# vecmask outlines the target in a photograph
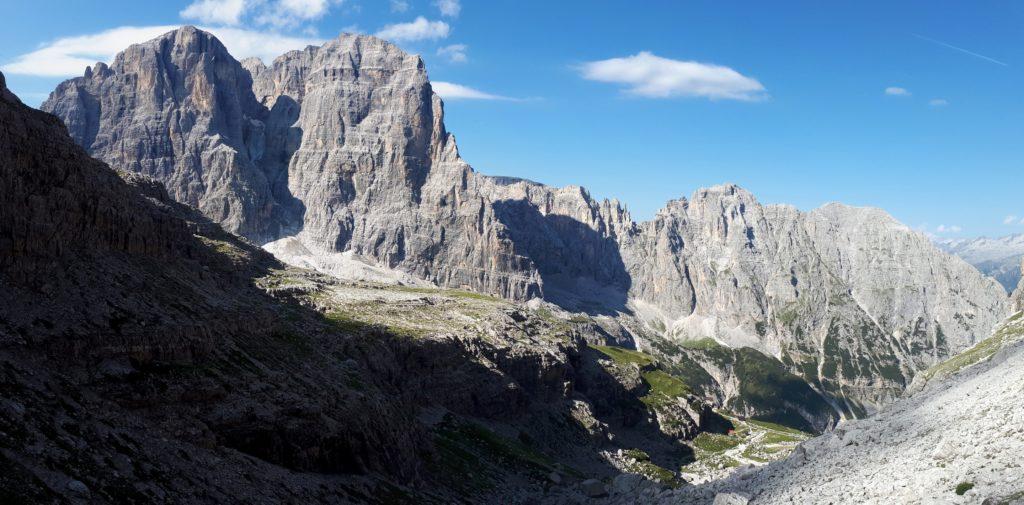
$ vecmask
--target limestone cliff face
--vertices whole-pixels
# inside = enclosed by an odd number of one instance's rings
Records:
[[[213,36],[188,26],[120,53],[111,68],[99,63],[84,76],[62,83],[42,108],[63,118],[76,141],[95,156],[121,169],[148,174],[165,183],[174,199],[194,206],[228,229],[261,243],[293,235],[316,254],[348,250],[378,263],[447,286],[462,287],[520,300],[543,295],[546,280],[555,288],[614,284],[621,293],[628,285],[627,275],[613,260],[618,246],[606,233],[630,220],[618,204],[594,202],[582,188],[554,189],[524,181],[480,176],[460,158],[454,137],[444,129],[442,100],[432,92],[422,60],[374,36],[343,35],[321,46],[284,54],[268,66],[257,60],[235,61]]]
[[[324,45],[286,53],[267,67],[252,59],[244,63],[253,75],[255,96],[267,107],[268,152],[273,152],[290,194],[303,204],[299,239],[313,251],[351,251],[380,263],[449,286],[464,287],[512,298],[525,298],[540,295],[540,280],[528,259],[515,251],[490,201],[481,194],[481,180],[459,156],[454,138],[444,129],[442,100],[432,93],[422,60],[374,37],[344,35]]]
[[[173,199],[194,206],[229,230],[256,239],[274,236],[284,219],[282,204],[275,199],[272,182],[260,167],[263,140],[262,109],[252,96],[251,79],[214,36],[188,26],[145,43],[133,45],[118,55],[111,66],[100,63],[86,70],[85,75],[62,83],[41,107],[63,119],[73,139],[95,157],[120,169],[144,174],[164,183]]]
[[[796,372],[839,401],[836,406],[849,414],[861,415],[897,397],[914,373],[972,345],[981,333],[993,327],[1006,312],[1006,302],[996,281],[983,277],[969,265],[932,247],[927,238],[900,224],[880,210],[831,204],[806,214],[788,206],[761,206],[750,193],[730,184],[697,191],[690,201],[673,201],[651,222],[642,224],[622,241],[622,253],[632,280],[631,297],[640,314],[678,339],[689,340],[711,337],[735,347],[750,346],[780,358]]]
[[[1014,310],[1024,311],[1024,279],[1022,279],[1016,289],[1011,296],[1011,303],[1013,304]],[[1022,260],[1022,271],[1024,271],[1024,260]]]
[[[552,188],[525,180],[478,175],[459,155],[454,137],[444,128],[442,100],[432,92],[422,60],[378,38],[344,34],[322,46],[286,53],[267,66],[257,60],[235,61],[210,34],[187,27],[125,50],[109,68],[102,64],[59,86],[42,107],[64,119],[76,141],[97,157],[121,169],[151,175],[166,184],[173,199],[197,206],[207,217],[261,244],[288,237],[289,248],[323,256],[344,252],[443,286],[464,288],[519,300],[542,297],[576,311],[634,316],[676,340],[710,337],[734,346],[750,346],[774,356],[837,401],[837,409],[858,414],[893,399],[916,371],[969,346],[1006,314],[1007,300],[1000,287],[961,261],[940,252],[924,238],[878,210],[831,205],[805,213],[788,206],[762,205],[747,192],[731,185],[700,190],[689,200],[672,201],[650,222],[636,223],[616,201],[597,201],[580,187]]]

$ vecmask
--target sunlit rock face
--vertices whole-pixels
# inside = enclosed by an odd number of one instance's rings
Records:
[[[850,415],[862,415],[897,397],[915,372],[972,345],[1006,314],[1006,300],[998,284],[962,261],[936,250],[926,237],[907,228],[880,210],[833,204],[805,213],[788,206],[759,204],[750,193],[730,184],[697,191],[690,200],[673,201],[651,222],[641,224],[623,243],[622,252],[632,276],[632,298],[646,301],[641,307],[657,307],[649,317],[660,317],[669,334],[682,341],[711,337],[735,347],[750,346],[775,356],[837,400],[837,408]]]
[[[1020,311],[1024,310],[1024,279],[1022,279],[1014,292],[1011,297],[1012,303],[1015,310]],[[1024,261],[1022,261],[1022,271],[1024,271]]]

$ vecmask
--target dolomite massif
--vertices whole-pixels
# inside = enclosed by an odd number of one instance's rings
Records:
[[[454,136],[444,128],[442,100],[432,91],[422,59],[376,37],[343,34],[325,44],[287,53],[267,65],[257,60],[236,61],[215,37],[190,26],[120,52],[110,66],[99,63],[59,86],[41,108],[63,119],[73,139],[92,155],[118,169],[147,175],[163,183],[174,200],[193,206],[224,227],[274,251],[302,251],[296,260],[330,269],[338,253],[444,287],[461,288],[514,300],[544,299],[570,311],[617,317],[623,340],[650,349],[650,335],[674,343],[711,338],[729,346],[754,348],[777,359],[819,391],[843,417],[862,416],[895,399],[917,372],[964,349],[986,335],[1009,308],[1001,286],[879,210],[831,204],[807,213],[785,205],[763,205],[741,187],[726,185],[696,191],[691,198],[670,202],[652,221],[636,223],[617,201],[597,201],[580,187],[553,188],[524,180],[478,174],[459,155]]]

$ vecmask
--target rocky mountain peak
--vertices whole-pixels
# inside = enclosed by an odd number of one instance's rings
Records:
[[[6,86],[6,82],[5,77],[1,71],[0,73],[0,98],[8,101],[14,103],[20,103],[20,99],[12,93],[9,90]]]

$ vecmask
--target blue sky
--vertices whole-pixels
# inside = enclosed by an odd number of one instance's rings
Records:
[[[699,187],[726,182],[741,184],[766,203],[790,203],[807,210],[829,201],[882,207],[906,224],[943,237],[1024,233],[1024,2],[962,1],[757,2],[605,1],[588,2],[435,0],[216,0],[76,2],[37,0],[5,6],[7,22],[0,36],[0,66],[13,90],[34,106],[67,74],[81,75],[81,62],[99,59],[166,26],[188,23],[213,28],[237,57],[258,55],[268,59],[288,48],[333,37],[340,31],[387,34],[408,50],[423,55],[433,81],[446,83],[446,124],[457,137],[463,157],[482,173],[519,176],[554,185],[581,184],[597,197],[618,197],[638,219],[649,219],[669,199],[688,196]]]

